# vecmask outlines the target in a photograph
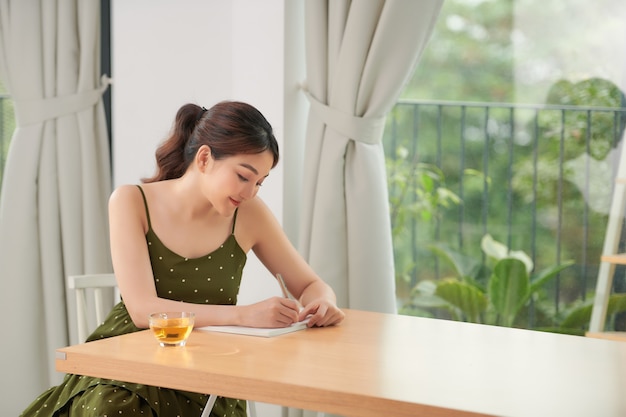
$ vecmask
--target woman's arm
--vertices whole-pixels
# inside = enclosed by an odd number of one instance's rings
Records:
[[[282,228],[270,210],[258,197],[246,203],[243,221],[238,221],[237,227],[245,228],[253,238],[252,248],[259,259],[273,275],[281,274],[289,290],[302,304],[304,308],[300,313],[299,320],[309,316],[309,326],[327,326],[337,324],[342,321],[345,315],[336,305],[336,297],[333,289],[319,277],[297,251],[288,239]]]

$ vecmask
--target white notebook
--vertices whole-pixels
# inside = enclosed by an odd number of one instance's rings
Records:
[[[307,320],[295,323],[289,326],[281,328],[262,328],[239,326],[231,326],[227,325],[198,327],[197,330],[206,331],[210,331],[228,333],[264,337],[272,337],[305,329],[307,328]]]

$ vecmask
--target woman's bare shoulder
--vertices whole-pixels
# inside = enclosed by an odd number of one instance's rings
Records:
[[[111,194],[109,200],[109,217],[112,224],[122,225],[123,228],[128,228],[132,224],[140,223],[145,233],[148,227],[147,222],[146,211],[143,198],[140,190],[137,185],[129,184],[117,187]]]
[[[144,211],[145,202],[143,196],[149,202],[154,199],[155,193],[153,190],[153,184],[142,184],[139,186],[135,184],[126,184],[118,187],[112,192],[109,198],[109,209],[118,208],[123,211],[132,210]]]
[[[239,240],[240,238],[243,246],[252,247],[262,240],[269,237],[275,233],[277,228],[279,229],[280,225],[270,208],[262,199],[257,196],[241,205],[237,215],[235,234]]]
[[[122,185],[114,189],[110,196],[109,200],[110,204],[120,204],[126,202],[133,201],[140,196],[140,191],[136,185],[130,184]]]
[[[273,218],[274,216],[271,210],[267,204],[259,197],[255,196],[254,198],[245,202],[239,209],[238,218],[241,217],[253,222],[258,222],[256,221],[267,219],[268,217]]]

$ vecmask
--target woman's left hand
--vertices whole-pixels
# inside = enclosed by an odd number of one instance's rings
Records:
[[[300,313],[299,318],[300,321],[304,320],[308,318],[308,327],[322,327],[335,325],[340,323],[345,317],[345,313],[332,302],[324,298],[321,298],[313,300],[306,305],[304,307]]]

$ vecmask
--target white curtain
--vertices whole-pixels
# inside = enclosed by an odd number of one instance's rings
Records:
[[[339,0],[309,0],[305,9],[307,93],[311,106],[306,137],[300,250],[318,273],[336,290],[341,307],[384,312],[396,312],[394,268],[385,166],[382,138],[386,117],[398,98],[411,75],[430,36],[443,0],[375,0],[361,1]]]
[[[431,34],[443,0],[307,0],[305,12],[306,54],[306,78],[305,91],[311,105],[306,136],[302,211],[299,248],[312,266],[335,290],[341,307],[396,313],[395,281],[385,164],[382,139],[386,118],[410,77]],[[287,415],[294,416],[314,414],[290,409]]]
[[[0,0],[0,76],[14,100],[17,125],[11,141],[0,198],[0,257],[1,273],[0,310],[4,333],[0,368],[4,374],[0,387],[3,415],[17,415],[46,388],[59,382],[62,375],[54,371],[54,350],[69,343],[68,314],[66,303],[65,276],[87,272],[111,272],[108,238],[107,201],[111,189],[109,148],[101,96],[109,80],[100,76],[100,2],[91,0]]]

